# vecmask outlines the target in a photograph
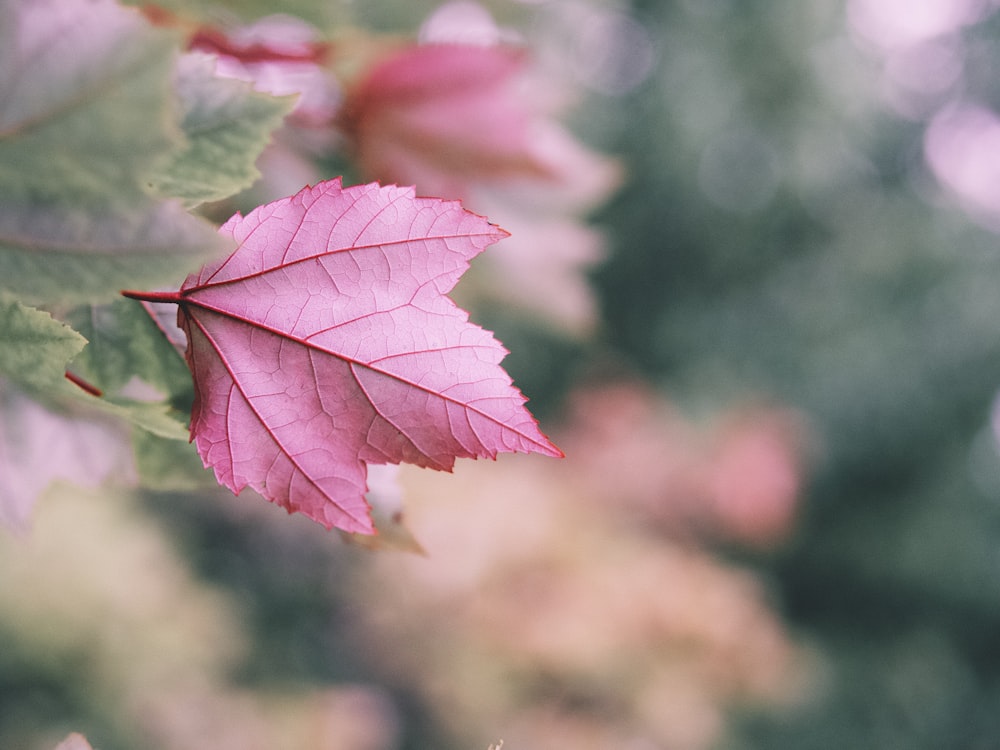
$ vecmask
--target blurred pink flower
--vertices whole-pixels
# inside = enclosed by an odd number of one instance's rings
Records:
[[[794,416],[780,411],[755,409],[728,418],[715,435],[713,450],[707,464],[706,491],[711,515],[726,535],[753,544],[766,545],[780,541],[789,531],[794,519],[803,479],[801,427]]]
[[[604,200],[621,181],[620,164],[585,147],[555,119],[555,111],[565,98],[563,93],[544,90],[525,50],[503,45],[432,43],[406,46],[383,57],[348,86],[339,122],[356,163],[366,178],[416,187],[419,194],[462,199],[467,206],[513,233],[483,264],[483,284],[471,289],[483,299],[538,314],[556,327],[576,335],[592,328],[597,313],[583,270],[603,258],[603,238],[576,217]]]
[[[598,314],[592,289],[584,272],[604,259],[604,235],[580,221],[566,216],[535,216],[528,212],[521,212],[504,204],[474,204],[477,209],[493,219],[511,233],[498,247],[483,256],[466,275],[456,294],[472,307],[483,302],[507,308],[515,308],[531,315],[536,322],[543,318],[552,327],[573,335],[587,334],[597,324]]]

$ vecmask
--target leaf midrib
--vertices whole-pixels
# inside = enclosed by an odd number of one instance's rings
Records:
[[[304,263],[317,260],[326,256],[341,253],[404,245],[416,242],[443,240],[456,240],[479,237],[488,238],[497,236],[492,232],[440,235],[412,238],[404,238],[362,245],[353,245],[332,249],[326,249],[310,255],[290,261],[283,261],[277,265],[268,267],[226,280],[205,282],[189,288],[180,290],[180,295],[186,299],[189,295],[208,289],[222,287],[232,284],[240,283],[257,278]],[[466,265],[470,259],[464,258]],[[497,238],[502,239],[504,234]]]
[[[545,443],[513,426],[503,423],[481,409],[406,378],[375,366],[374,361],[368,362],[326,349],[305,339],[300,338],[287,331],[236,314],[229,310],[196,299],[186,298],[179,301],[179,305],[196,307],[272,334],[313,351],[339,359],[349,364],[361,367],[392,379],[406,386],[414,388],[425,393],[473,412],[501,428],[515,433],[548,453],[549,449]],[[404,354],[419,354],[438,351],[435,349],[399,353],[398,357]],[[220,359],[226,361],[216,346]],[[204,331],[202,324],[195,318],[200,328]],[[226,363],[226,371],[232,372]],[[394,423],[393,428],[399,429]]]

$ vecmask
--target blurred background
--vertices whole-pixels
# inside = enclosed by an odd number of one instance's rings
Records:
[[[528,47],[533,81],[521,95],[545,102],[564,131],[545,134],[560,179],[503,185],[474,175],[463,198],[514,234],[478,260],[454,296],[512,351],[505,364],[566,459],[519,456],[461,464],[453,475],[401,470],[406,526],[422,552],[363,549],[261,501],[199,486],[181,492],[53,487],[38,504],[29,536],[0,539],[0,748],[51,748],[70,730],[84,733],[96,749],[483,750],[502,739],[506,750],[1000,748],[1000,465],[995,401],[1000,375],[1000,4],[992,0],[675,0],[407,2],[243,3],[247,17],[292,11],[321,29],[345,24],[433,41],[476,33]],[[339,155],[310,161],[319,176],[373,177]]]

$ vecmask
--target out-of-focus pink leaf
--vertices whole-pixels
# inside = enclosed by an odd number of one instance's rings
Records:
[[[592,327],[594,305],[582,269],[603,254],[602,239],[575,217],[598,206],[622,181],[621,165],[615,160],[586,148],[556,118],[565,105],[567,92],[537,67],[525,50],[502,44],[427,43],[384,52],[357,77],[345,80],[345,96],[338,121],[357,166],[365,178],[414,186],[418,195],[460,197],[467,206],[505,225],[530,226],[531,232],[516,232],[502,257],[492,257],[483,276],[489,283],[474,287],[503,304],[517,306],[574,335]]]
[[[252,82],[258,90],[280,96],[299,94],[299,100],[293,113],[293,120],[299,124],[315,127],[328,125],[335,115],[340,99],[339,89],[333,76],[323,65],[328,53],[328,45],[320,39],[319,31],[301,19],[285,15],[276,15],[263,18],[248,26],[225,29],[202,27],[190,39],[190,48],[217,55],[216,74]]]
[[[685,529],[764,548],[781,542],[793,529],[813,446],[804,416],[786,407],[756,405],[727,410],[704,424],[687,419],[676,407],[642,384],[627,381],[581,389],[571,396],[567,423],[560,441],[579,462],[572,479],[608,497],[615,497],[621,512],[635,514],[644,524],[676,530]]]
[[[179,323],[188,336],[187,356],[197,389],[190,432],[206,465],[213,468],[219,481],[237,493],[249,484],[268,499],[327,526],[360,533],[374,533],[366,501],[366,464],[408,463],[450,471],[457,457],[494,457],[500,452],[533,452],[562,455],[541,432],[500,363],[507,351],[446,296],[475,255],[507,233],[454,202],[416,198],[412,189],[367,185],[344,189],[336,179],[230,219],[220,231],[236,240],[239,248],[228,258],[189,277],[177,295],[159,295],[159,299],[179,303]]]
[[[507,209],[503,223],[512,233],[512,238],[504,243],[504,252],[487,255],[470,273],[469,283],[474,291],[470,302],[488,301],[493,304],[525,311],[538,326],[544,319],[553,329],[574,335],[584,335],[593,331],[598,318],[596,302],[584,271],[596,265],[604,256],[604,237],[599,231],[573,218],[547,215],[538,216],[497,203],[496,212],[491,209],[485,212],[492,216]]]
[[[503,46],[488,47],[456,44],[432,44],[411,46],[379,62],[349,89],[341,113],[343,128],[352,140],[359,165],[366,174],[386,182],[416,185],[421,195],[466,195],[469,179],[500,179],[526,175],[543,179],[550,176],[550,170],[533,148],[535,114],[518,93],[516,76],[523,69],[524,55],[520,50]]]
[[[32,510],[38,497],[55,480],[65,480],[87,485],[96,485],[111,475],[130,481],[134,476],[129,445],[118,431],[101,422],[78,419],[50,411],[0,379],[0,524],[16,532],[24,532],[28,526]]]

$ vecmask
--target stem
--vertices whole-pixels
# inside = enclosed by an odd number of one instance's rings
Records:
[[[149,302],[168,303],[179,304],[182,300],[182,295],[178,292],[153,292],[126,290],[119,292],[125,297],[142,301]]]
[[[96,397],[103,397],[103,391],[99,388],[71,372],[67,370],[65,373],[65,378],[86,392]]]

